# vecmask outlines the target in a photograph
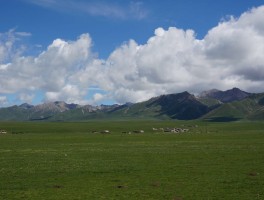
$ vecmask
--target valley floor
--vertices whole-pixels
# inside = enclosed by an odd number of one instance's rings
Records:
[[[0,199],[6,200],[27,199],[49,200],[96,199],[166,199],[170,200],[211,199],[264,199],[264,122],[241,122],[219,123],[191,121],[90,121],[86,122],[58,123],[0,122],[0,129],[7,132],[0,135]],[[185,133],[165,133],[156,129],[167,127],[184,127],[190,130]],[[144,133],[132,134],[133,130],[144,130]],[[109,130],[111,134],[100,134],[101,130]]]

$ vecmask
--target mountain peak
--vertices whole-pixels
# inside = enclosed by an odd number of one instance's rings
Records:
[[[155,110],[154,114],[155,113],[159,113],[159,115],[164,115],[168,116],[173,119],[180,119],[182,120],[195,119],[201,116],[207,112],[208,111],[207,106],[206,106],[198,101],[195,97],[195,96],[186,91],[185,92],[179,93],[170,94],[166,95],[162,95],[158,97],[153,98],[143,103],[138,103],[144,105],[146,105],[147,110]]]
[[[248,117],[257,117],[261,118],[262,114],[260,107],[264,105],[264,93],[255,94],[255,95],[241,90],[237,87],[224,91],[214,89],[203,92],[198,98],[186,91],[179,93],[175,93],[157,96],[146,101],[132,104],[133,103],[128,103],[121,105],[116,104],[112,105],[101,105],[97,106],[87,105],[82,106],[77,104],[68,104],[63,101],[48,102],[34,106],[26,103],[5,108],[0,108],[0,120],[19,120],[23,121],[42,120],[84,120],[96,118],[117,118],[130,117],[134,118],[141,117],[139,118],[150,117],[166,119],[168,118],[184,120],[197,119],[203,116],[210,117],[219,116],[214,114],[219,108],[219,113],[225,116],[225,112],[227,112],[229,116],[231,111],[238,114],[241,110],[233,110],[237,107],[232,105],[241,105],[242,110],[247,110],[249,105],[243,103],[248,101],[252,102],[253,107],[250,107],[250,109],[258,112],[253,115]],[[242,113],[240,117],[247,116]],[[240,101],[238,102],[232,102],[234,101]]]
[[[213,98],[218,100],[224,103],[226,103],[234,101],[241,100],[252,94],[241,90],[238,88],[234,87],[234,88],[224,91],[219,90],[215,89],[202,92],[198,97],[201,98]]]
[[[201,92],[198,96],[198,98],[204,98],[209,97],[218,92],[223,92],[217,89],[210,89],[212,90],[208,90]]]
[[[24,109],[28,109],[34,107],[34,106],[27,103],[24,103],[19,106],[19,107]]]

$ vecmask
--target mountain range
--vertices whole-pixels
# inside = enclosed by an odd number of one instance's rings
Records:
[[[156,97],[154,97],[146,101],[138,103],[128,103],[121,105],[117,104],[111,105],[102,105],[98,106],[86,105],[70,104],[60,101],[45,103],[34,106],[26,103],[9,107],[0,108],[0,121],[74,121],[106,119],[172,119],[185,120],[202,119],[212,121],[230,121],[246,119],[247,120],[264,120],[264,93],[250,93],[243,91],[238,88],[233,88],[233,89],[222,91],[215,89],[203,92],[197,96],[195,96],[185,91],[181,93],[163,95]]]

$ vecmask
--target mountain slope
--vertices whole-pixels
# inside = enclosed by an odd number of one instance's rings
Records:
[[[53,102],[41,104],[35,106],[27,104],[22,104],[19,106],[13,106],[5,108],[0,108],[0,120],[3,121],[23,121],[42,120],[46,120],[51,117],[57,114],[58,113],[64,112],[68,110],[75,109],[79,107],[79,105],[75,104],[66,104],[65,102],[57,101],[58,102]]]
[[[116,104],[107,106],[109,105],[92,106],[90,105],[80,106],[75,109],[71,109],[64,112],[58,113],[51,117],[49,120],[56,121],[77,121],[86,120],[107,118],[111,118],[113,116],[109,116],[108,112],[109,112],[113,111],[119,107],[123,107],[121,106]]]
[[[206,98],[211,98],[216,99],[224,103],[227,103],[235,101],[242,100],[251,95],[252,94],[241,90],[238,88],[234,88],[229,90],[223,91],[217,90],[215,89],[207,91],[202,92],[199,96],[199,98],[203,99]]]
[[[128,117],[128,116],[133,117],[139,117],[152,118],[150,117],[159,118],[167,118],[185,120],[195,119],[200,117],[209,111],[208,107],[200,102],[192,95],[187,92],[183,92],[183,93],[164,95],[158,97],[152,98],[150,100],[132,105],[124,108],[117,111],[120,115]]]
[[[17,106],[15,106],[17,105],[5,108],[0,108],[0,121],[25,121],[29,119],[30,111],[29,111],[23,107]]]
[[[175,94],[162,95],[157,97],[154,97],[146,101],[133,104],[129,103],[122,105],[105,105],[95,106],[87,105],[83,106],[75,104],[70,104],[60,101],[46,103],[34,106],[27,104],[23,104],[19,106],[13,106],[5,108],[0,108],[0,121],[34,121],[38,120],[51,121],[75,121],[99,119],[167,119],[190,120],[199,118],[214,121],[228,121],[244,119],[251,120],[264,120],[264,93],[256,94],[252,94],[242,91],[237,88],[225,91],[213,90],[205,92],[197,98],[195,96],[186,92]]]
[[[212,121],[229,121],[242,119],[257,120],[263,120],[264,118],[264,93],[260,93],[262,94],[253,94],[244,99],[240,101],[236,101],[229,103],[223,104],[219,107],[213,110],[204,116],[205,119],[208,119]]]
[[[47,119],[59,113],[66,112],[64,111],[75,109],[79,107],[79,105],[75,104],[68,104],[64,102],[60,101],[55,101],[57,102],[51,102],[38,105],[31,108],[30,109],[31,114],[30,115],[29,120],[40,120]]]

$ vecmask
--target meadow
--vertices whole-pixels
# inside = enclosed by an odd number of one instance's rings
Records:
[[[246,200],[259,199],[264,199],[264,122],[240,122],[220,123],[193,121],[156,121],[100,121],[78,122],[0,122],[0,129],[5,129],[9,133],[0,135],[0,200],[32,199],[41,200],[55,200],[114,199],[130,199],[185,200],[242,199]],[[165,133],[151,130],[159,127],[188,127],[189,131],[185,133]],[[146,132],[140,134],[121,133],[141,129]],[[106,129],[110,130],[112,134],[102,134],[94,132]]]

